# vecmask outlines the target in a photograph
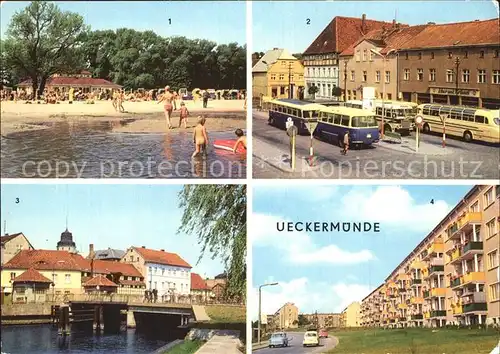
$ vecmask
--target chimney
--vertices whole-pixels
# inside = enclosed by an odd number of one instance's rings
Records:
[[[163,252],[165,252],[165,250],[163,249],[160,250]]]
[[[147,247],[144,246],[140,246],[144,249]]]
[[[392,27],[395,28],[396,26],[396,21],[394,18],[392,21]]]
[[[94,244],[89,244],[89,254],[93,254],[94,252]]]
[[[366,34],[366,14],[362,14],[362,17],[361,30],[363,34]]]

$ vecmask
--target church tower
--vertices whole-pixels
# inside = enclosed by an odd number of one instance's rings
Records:
[[[72,253],[76,253],[76,245],[73,239],[72,233],[68,231],[67,227],[66,230],[62,233],[61,234],[61,238],[59,242],[57,244],[57,250],[63,250],[68,251]]]

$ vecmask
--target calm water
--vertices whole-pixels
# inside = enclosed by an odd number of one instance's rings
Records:
[[[113,125],[126,124],[118,122],[60,122],[56,123],[43,123],[51,128],[17,133],[1,138],[2,164],[2,178],[26,178],[30,177],[45,178],[167,178],[244,178],[246,174],[246,159],[233,153],[219,150],[209,147],[207,157],[191,159],[193,151],[192,132],[160,133],[112,133]],[[234,139],[234,132],[208,132],[212,142],[217,139]]]
[[[151,353],[168,343],[170,341],[145,336],[143,333],[137,333],[132,328],[120,334],[106,335],[98,336],[83,332],[75,333],[63,340],[64,337],[58,336],[57,330],[48,325],[35,325],[33,326],[6,326],[1,328],[2,352],[12,354],[24,354],[45,353],[49,354],[58,353],[101,353],[134,354]]]

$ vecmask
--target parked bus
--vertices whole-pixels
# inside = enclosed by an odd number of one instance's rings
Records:
[[[277,127],[281,129],[286,129],[286,123],[289,117],[292,119],[294,124],[298,129],[298,134],[310,134],[309,129],[309,121],[313,122],[317,121],[318,113],[324,106],[317,104],[291,99],[279,99],[275,100],[272,100],[266,103],[266,104],[269,109],[269,116],[268,123],[273,126]]]
[[[371,110],[367,110],[341,106],[333,106],[331,107],[326,107],[320,111],[317,126],[314,133],[318,138],[337,144],[343,148],[343,138],[346,132],[349,131],[350,142],[352,146],[368,146],[379,141],[379,135],[378,124],[374,114]]]
[[[412,102],[381,100],[373,100],[373,106],[371,108],[376,115],[376,119],[380,122],[382,121],[382,115],[384,115],[384,132],[397,132],[403,135],[410,135],[410,133],[415,127],[415,119],[418,105]],[[359,100],[346,101],[345,107],[361,108],[363,107],[363,102]]]
[[[493,110],[472,108],[437,104],[423,104],[418,106],[418,114],[423,117],[423,129],[424,133],[436,132],[443,133],[443,127],[441,115],[445,115],[445,134],[461,137],[468,142],[474,140],[492,143],[500,144],[500,123],[499,110]]]

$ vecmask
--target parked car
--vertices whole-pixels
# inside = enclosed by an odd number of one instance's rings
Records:
[[[321,329],[319,332],[319,338],[328,338],[328,333],[325,329]]]
[[[307,331],[304,335],[303,345],[304,347],[311,346],[318,346],[319,344],[319,340],[318,333],[315,331]]]
[[[285,332],[277,332],[272,334],[269,340],[269,348],[280,347],[287,347],[289,342],[289,338]]]

